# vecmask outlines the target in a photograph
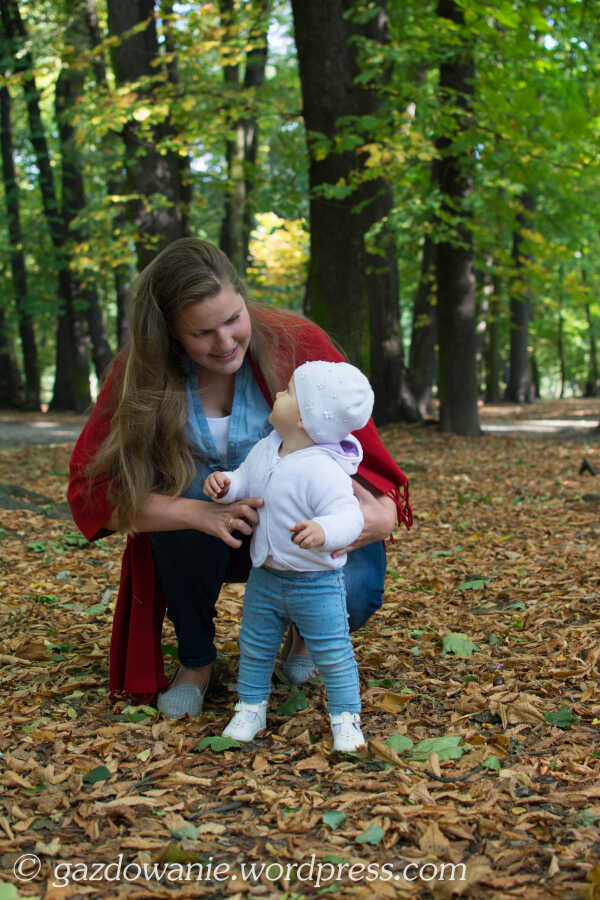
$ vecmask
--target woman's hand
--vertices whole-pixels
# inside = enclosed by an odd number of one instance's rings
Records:
[[[230,547],[237,548],[241,545],[241,541],[230,534],[234,530],[246,535],[251,534],[258,522],[257,509],[263,506],[263,500],[259,498],[247,498],[231,503],[225,504],[182,497],[172,497],[155,493],[149,493],[142,502],[135,523],[134,532],[151,532],[190,529],[201,531],[220,538]],[[114,531],[120,529],[115,511],[104,526]]]
[[[258,515],[257,510],[263,506],[264,502],[261,498],[248,498],[228,504],[189,500],[189,504],[196,504],[186,517],[188,521],[187,527],[196,529],[219,538],[232,548],[238,548],[243,544],[241,540],[233,536],[232,532],[236,531],[246,535],[251,535],[258,523]]]
[[[364,521],[363,529],[360,535],[351,545],[339,549],[332,553],[333,559],[360,547],[387,538],[393,530],[396,524],[396,505],[390,497],[383,495],[375,496],[358,481],[353,478],[353,491],[359,502]]]

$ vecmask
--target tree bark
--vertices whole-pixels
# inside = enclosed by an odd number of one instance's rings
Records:
[[[128,330],[126,310],[127,306],[127,287],[134,275],[126,265],[117,265],[113,270],[113,281],[115,293],[116,307],[115,337],[118,349],[122,348],[128,341]],[[85,16],[90,46],[95,49],[101,44],[103,37],[98,21],[96,5],[96,0],[86,0]],[[107,89],[108,85],[104,63],[98,54],[93,54],[92,66],[96,82],[99,88]],[[125,172],[121,180],[112,173],[108,180],[107,191],[110,197],[126,195]],[[115,232],[123,232],[126,221],[125,212],[120,207],[113,220],[113,228]],[[109,132],[102,139],[102,147],[107,151],[111,150],[116,137],[113,132]]]
[[[254,103],[253,93],[264,83],[268,49],[267,36],[270,0],[252,0],[251,11],[254,19],[251,29],[251,39],[256,45],[246,53],[244,78],[241,84],[240,64],[223,66],[224,82],[229,95],[229,102],[235,104],[236,114],[240,105],[246,105],[250,108],[247,115],[236,117],[230,124],[229,129],[232,135],[226,142],[227,186],[220,240],[221,249],[227,254],[238,271],[244,276],[247,267],[249,241],[253,223],[252,195],[255,181],[255,170],[258,142],[258,122],[255,114],[251,111]],[[220,0],[221,20],[226,29],[233,29],[235,25],[233,0]]]
[[[11,343],[6,332],[6,320],[4,307],[0,306],[0,409],[7,408],[24,409],[25,393],[19,370],[13,352]]]
[[[438,295],[440,430],[470,436],[479,434],[475,357],[476,343],[475,325],[476,321],[475,282],[473,271],[473,245],[468,204],[473,184],[473,159],[469,149],[458,154],[451,136],[442,133],[435,142],[439,156],[438,183],[441,196],[441,218],[446,230],[450,221],[457,220],[453,235],[437,243],[436,264]],[[461,44],[455,44],[440,66],[440,94],[446,117],[452,121],[454,132],[462,137],[471,125],[474,70],[473,51],[465,38]],[[464,25],[464,13],[454,0],[439,0],[437,10],[438,17],[450,19],[460,30]]]
[[[416,407],[422,419],[431,415],[433,390],[436,374],[436,357],[435,350],[437,335],[437,310],[435,280],[435,244],[430,236],[426,235],[423,246],[420,278],[413,305],[413,317],[409,364],[409,378]]]
[[[22,409],[35,411],[40,409],[40,376],[33,318],[27,307],[28,301],[27,277],[21,225],[19,196],[15,173],[11,120],[10,97],[7,86],[1,86],[0,91],[0,124],[3,180],[10,248],[10,259],[12,279],[21,345],[25,378],[24,396],[20,397]],[[20,379],[15,380],[14,369],[16,365],[4,333],[5,322],[4,311],[2,311],[2,367],[5,373],[0,377],[5,388],[0,393],[5,395],[8,388],[17,392],[11,403],[19,405],[17,401],[22,391],[17,391],[17,386]],[[6,396],[4,396],[2,405],[6,405]]]
[[[14,70],[23,73],[23,84],[29,124],[30,141],[33,147],[39,174],[39,182],[44,213],[55,252],[58,271],[58,297],[61,308],[57,337],[57,349],[54,391],[50,407],[54,410],[68,410],[83,411],[89,404],[89,365],[80,316],[74,307],[71,276],[65,244],[66,235],[63,220],[56,195],[46,134],[40,110],[40,97],[33,73],[33,61],[26,44],[27,36],[17,3],[13,0],[0,0],[0,10],[5,32],[13,46]]]
[[[595,397],[600,396],[600,371],[598,362],[595,325],[592,314],[590,303],[586,301],[586,317],[588,325],[588,343],[589,347],[588,368],[588,375],[584,390],[584,397]],[[587,273],[585,269],[582,270],[582,284],[587,285]]]
[[[355,37],[386,39],[387,20],[382,5],[366,25],[353,23],[349,14],[353,6],[351,0],[291,0],[303,98],[303,112],[308,136],[310,200],[310,258],[307,293],[309,314],[332,335],[353,362],[369,373],[376,397],[375,418],[380,425],[399,418],[410,395],[403,361],[399,317],[396,256],[388,217],[392,204],[390,187],[382,177],[368,182],[360,177],[365,168],[365,155],[353,150],[338,152],[333,149],[339,116],[378,116],[382,105],[378,93],[354,83],[359,70]],[[365,247],[365,236],[375,223],[380,223],[372,248]],[[329,142],[329,152],[322,153],[323,137]],[[335,191],[335,185],[345,185],[347,190]]]
[[[168,117],[161,123],[149,127],[132,117],[125,125],[122,134],[126,150],[128,186],[135,198],[129,203],[128,216],[137,228],[136,245],[139,267],[144,268],[162,248],[188,232],[187,203],[190,188],[182,182],[185,164],[171,148],[161,152],[160,142],[174,134]],[[156,98],[156,77],[160,58],[155,19],[154,0],[107,0],[109,30],[111,35],[119,39],[112,51],[113,66],[118,85],[129,85],[136,92],[139,109],[144,105],[151,106]]]
[[[86,235],[82,226],[76,224],[78,216],[86,207],[86,201],[82,162],[76,143],[75,129],[72,123],[72,115],[83,92],[85,72],[77,65],[73,65],[71,60],[67,59],[63,63],[55,88],[55,107],[61,156],[62,182],[62,206],[61,211],[64,234],[68,242],[80,243],[85,240]],[[113,357],[106,333],[106,327],[97,292],[93,284],[93,275],[73,270],[71,274],[72,298],[74,308],[84,312],[91,341],[92,356],[97,377],[101,381]],[[67,0],[66,7],[69,17],[69,23],[65,35],[68,46],[74,48],[75,54],[89,48],[86,23],[79,0]],[[84,350],[86,341],[81,316],[75,315],[74,339]]]
[[[528,344],[531,299],[529,290],[524,283],[523,272],[528,257],[523,253],[523,230],[535,208],[534,197],[527,193],[522,196],[522,209],[517,218],[516,227],[513,233],[513,245],[512,250],[513,272],[510,300],[510,357],[509,378],[504,398],[510,402],[521,404],[531,402],[531,387],[529,371]]]
[[[491,403],[499,403],[501,399],[500,381],[501,377],[500,354],[500,299],[501,287],[497,280],[495,281],[489,299],[487,326],[486,359],[486,402]]]

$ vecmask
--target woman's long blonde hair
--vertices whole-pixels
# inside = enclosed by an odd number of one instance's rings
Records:
[[[141,273],[133,286],[129,307],[129,345],[126,352],[123,377],[112,418],[110,433],[88,467],[90,482],[100,477],[109,479],[108,497],[116,510],[120,531],[132,531],[143,497],[152,491],[179,497],[191,483],[195,470],[194,456],[184,434],[188,411],[183,363],[184,352],[173,332],[179,314],[188,306],[216,295],[229,285],[248,302],[246,288],[227,256],[211,243],[191,237],[177,240],[164,249]],[[272,361],[279,341],[289,340],[288,349],[293,356],[293,339],[288,328],[275,331],[248,304],[252,330],[249,352],[260,367],[272,396],[282,385]],[[301,317],[289,315],[290,322],[301,323]]]

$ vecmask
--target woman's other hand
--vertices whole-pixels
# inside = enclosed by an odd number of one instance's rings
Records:
[[[376,497],[358,481],[353,478],[353,491],[359,502],[364,521],[363,530],[357,539],[349,546],[336,550],[331,556],[335,558],[360,547],[374,542],[386,539],[394,529],[397,520],[396,505],[391,498],[382,494]]]

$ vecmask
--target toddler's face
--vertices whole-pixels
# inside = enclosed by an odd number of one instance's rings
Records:
[[[292,376],[285,390],[277,392],[273,408],[269,417],[269,420],[279,434],[283,437],[294,432],[298,429],[301,417],[298,406],[293,376]]]

